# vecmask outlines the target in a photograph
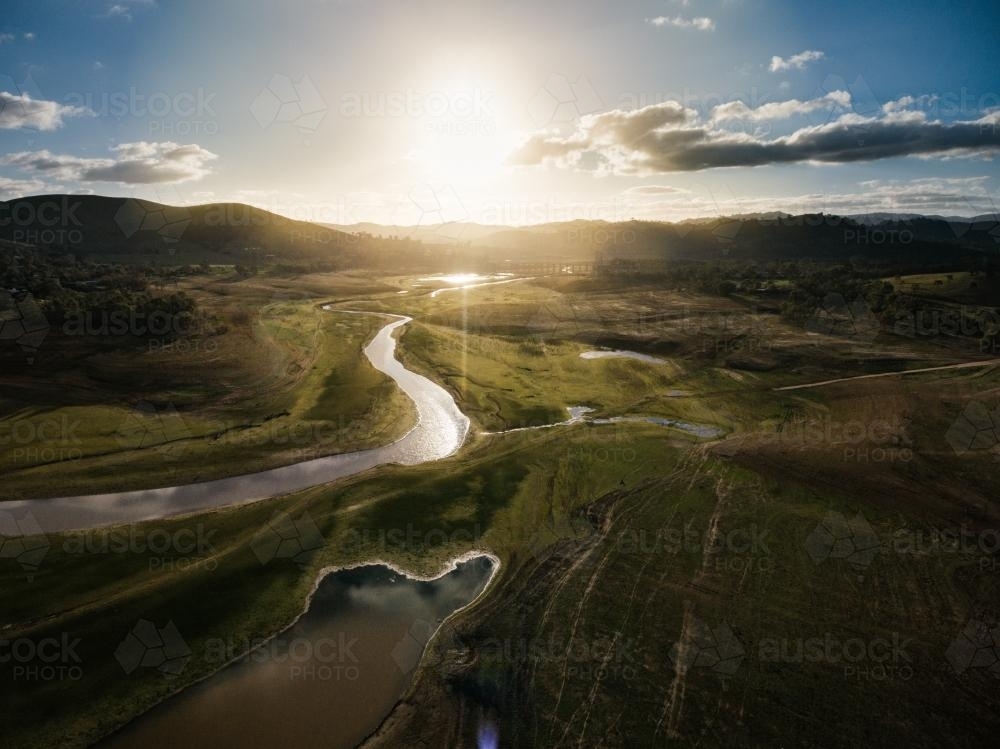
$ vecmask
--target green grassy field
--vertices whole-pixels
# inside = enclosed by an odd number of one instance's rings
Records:
[[[275,633],[297,615],[320,568],[380,557],[427,574],[455,555],[479,547],[499,555],[503,568],[489,595],[454,619],[447,649],[433,644],[414,683],[369,745],[475,746],[480,726],[499,726],[501,746],[814,746],[986,744],[999,726],[995,680],[985,667],[956,668],[947,654],[969,620],[996,623],[997,555],[989,540],[999,522],[995,449],[966,449],[948,436],[972,403],[996,404],[1000,383],[996,367],[850,382],[809,390],[774,392],[779,385],[959,360],[956,349],[882,336],[862,355],[841,339],[816,339],[733,301],[642,287],[627,290],[588,279],[550,279],[430,296],[425,292],[395,295],[410,279],[393,279],[382,295],[328,294],[341,306],[407,313],[417,317],[400,338],[400,358],[446,386],[473,420],[476,433],[456,457],[417,467],[389,466],[339,483],[250,506],[142,525],[139,534],[210,533],[210,542],[194,551],[79,553],[79,534],[54,536],[32,577],[13,559],[0,559],[5,640],[80,637],[77,679],[19,679],[7,665],[0,688],[13,716],[3,741],[20,746],[85,746],[184,685],[211,673],[204,646],[210,637],[240,641]],[[193,656],[180,677],[169,682],[151,668],[126,676],[114,659],[114,649],[139,618],[176,624]],[[297,565],[287,558],[261,562],[252,538],[277,511],[312,519],[324,540]],[[678,430],[641,423],[587,424],[487,435],[483,432],[562,421],[568,405],[590,405],[597,415],[655,415],[718,426],[724,438],[699,441]],[[341,405],[329,398],[356,383],[359,373],[318,366],[316,378],[301,377],[292,388],[296,413],[332,421]],[[330,312],[319,335],[356,352],[364,336]],[[578,358],[597,345],[660,355],[667,364]],[[387,542],[387,532],[411,526],[423,542]],[[956,530],[976,542],[956,551],[944,540]],[[830,516],[855,524],[831,541]],[[293,311],[298,326],[310,319],[304,306]]]
[[[387,376],[375,370],[359,352],[384,322],[381,318],[322,311],[319,303],[360,294],[377,285],[360,279],[336,284],[322,277],[296,283],[296,279],[274,282],[208,279],[199,281],[189,290],[219,323],[210,331],[197,330],[175,341],[133,343],[99,340],[77,372],[58,373],[44,383],[34,378],[6,395],[0,433],[9,438],[0,454],[0,470],[5,474],[4,497],[60,496],[181,484],[252,472],[320,456],[385,444],[404,433],[413,424],[412,406]],[[83,342],[65,338],[49,341],[51,349],[81,349]]]

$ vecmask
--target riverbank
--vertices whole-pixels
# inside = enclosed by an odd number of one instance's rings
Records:
[[[393,463],[412,465],[445,457],[455,452],[464,442],[470,423],[446,391],[428,378],[408,370],[395,358],[396,344],[395,331],[410,321],[408,317],[393,316],[394,320],[384,325],[364,348],[364,354],[374,368],[390,377],[413,404],[417,413],[416,424],[403,436],[390,444],[374,449],[319,458],[261,472],[200,483],[127,492],[36,500],[21,500],[4,503],[3,507],[14,514],[30,513],[40,532],[47,533],[81,530],[124,523],[142,522],[239,505],[292,493],[364,472],[378,466]],[[352,314],[373,314],[343,311]]]
[[[382,325],[378,317],[323,313],[317,302],[394,295],[393,286],[363,275],[326,274],[292,277],[257,277],[235,281],[221,273],[211,272],[183,279],[177,289],[196,300],[204,316],[160,337],[97,327],[89,335],[70,334],[55,326],[44,339],[39,361],[28,370],[4,372],[0,422],[0,500],[93,495],[196,483],[258,472],[329,455],[353,452],[389,444],[407,432],[416,420],[415,408],[393,381],[358,354]]]
[[[476,549],[447,561],[435,575],[419,575],[388,561],[367,560],[321,569],[298,617],[274,635],[241,652],[200,681],[174,693],[97,745],[105,749],[142,745],[151,749],[200,742],[218,745],[270,746],[275,733],[287,740],[294,734],[296,746],[353,747],[383,722],[405,690],[424,650],[451,618],[481,599],[498,573],[501,560],[487,551]],[[388,630],[391,621],[397,622],[390,638],[398,643],[390,658],[384,634],[373,640],[372,632]],[[356,579],[348,593],[332,597],[348,576]],[[238,723],[216,720],[217,713],[245,715]],[[402,595],[412,584],[421,584],[417,598]],[[421,622],[419,644],[406,630]],[[242,712],[259,700],[265,709]],[[487,562],[482,575],[476,565]],[[321,706],[338,705],[336,712]],[[380,570],[403,579],[388,578]],[[338,643],[346,652],[337,652]]]

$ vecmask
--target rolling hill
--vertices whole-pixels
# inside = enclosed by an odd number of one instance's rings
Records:
[[[0,240],[22,247],[101,260],[176,265],[199,263],[262,265],[308,265],[330,269],[366,267],[384,269],[501,269],[505,263],[650,261],[656,263],[683,261],[785,261],[807,259],[823,262],[845,262],[860,258],[868,263],[918,268],[962,268],[990,263],[1000,247],[1000,227],[991,216],[973,218],[879,215],[852,218],[826,214],[793,215],[778,213],[709,218],[674,223],[636,220],[615,222],[581,220],[516,227],[461,223],[419,227],[366,225],[337,226],[296,221],[262,209],[238,203],[174,206],[132,199],[87,195],[40,195],[0,203]]]
[[[192,206],[171,206],[149,201],[91,195],[38,195],[0,203],[0,239],[33,246],[41,250],[122,262],[201,263],[244,263],[303,260],[335,262],[346,261],[357,248],[357,238],[349,234],[307,222],[295,221],[259,208],[237,203],[223,203]]]

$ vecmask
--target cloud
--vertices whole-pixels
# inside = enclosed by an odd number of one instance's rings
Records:
[[[14,34],[4,32],[6,33],[0,33],[0,45],[7,43],[13,42],[16,38]]]
[[[104,63],[98,60],[93,62],[92,67],[93,71],[100,71],[106,67]]]
[[[678,220],[709,215],[726,215],[783,212],[795,215],[818,213],[842,215],[858,214],[907,213],[955,215],[972,215],[995,212],[997,205],[988,192],[990,177],[981,176],[961,178],[920,178],[909,180],[876,180],[860,182],[854,192],[814,193],[795,195],[773,195],[759,194],[734,196],[724,181],[713,181],[710,185],[698,184],[666,194],[644,193],[632,188],[624,192],[634,217],[655,220]]]
[[[119,18],[127,21],[131,21],[133,17],[132,12],[134,8],[145,7],[147,8],[156,7],[157,3],[156,0],[118,0],[118,1],[107,5],[104,16],[110,18]]]
[[[21,94],[0,91],[0,130],[7,130],[24,128],[45,131],[54,130],[62,126],[64,118],[89,115],[93,115],[92,111],[85,107],[69,106],[42,99],[32,99],[27,93]]]
[[[545,131],[528,136],[510,155],[509,163],[516,166],[547,164],[620,174],[649,174],[694,171],[726,167],[745,167],[806,162],[849,163],[908,156],[928,157],[987,156],[1000,151],[1000,111],[990,111],[977,119],[951,122],[929,121],[923,112],[891,112],[869,117],[849,111],[824,124],[804,127],[781,137],[767,138],[759,133],[731,132],[717,126],[718,121],[736,116],[749,118],[784,117],[822,107],[845,107],[850,102],[845,91],[834,91],[810,101],[773,102],[753,110],[740,103],[719,105],[705,122],[695,112],[672,101],[631,111],[615,110],[581,118],[575,130],[567,135]]]
[[[883,111],[887,113],[903,111],[908,110],[914,107],[929,107],[934,105],[938,102],[939,97],[935,95],[923,95],[916,97],[909,95],[905,95],[895,100],[890,101],[883,105]]]
[[[86,158],[52,153],[47,150],[13,153],[0,158],[0,163],[26,172],[79,182],[115,182],[125,184],[164,184],[198,180],[210,173],[208,164],[218,156],[196,144],[180,145],[170,142],[137,142],[121,144],[112,148],[112,158]]]
[[[738,100],[719,105],[714,108],[711,115],[712,121],[750,120],[754,121],[773,120],[783,120],[793,116],[825,109],[838,109],[849,110],[851,106],[851,95],[848,91],[837,90],[815,99],[803,101],[795,99],[764,104],[752,109],[742,101]]]
[[[33,32],[26,32],[23,34],[23,38],[25,41],[32,42],[36,39],[36,34]]]
[[[564,166],[575,164],[587,153],[603,149],[608,153],[621,148],[633,149],[642,147],[642,141],[652,133],[678,128],[697,121],[697,112],[672,101],[668,101],[633,110],[613,110],[580,118],[577,132],[564,136],[554,131],[543,131],[529,136],[510,157],[510,164],[525,166],[554,161]]]
[[[677,127],[695,122],[698,116],[697,112],[693,109],[685,107],[674,101],[667,101],[632,110],[612,110],[603,113],[588,115],[581,119],[581,126],[588,131],[588,137],[598,142],[632,143],[643,137],[651,131]]]
[[[0,200],[6,200],[13,198],[31,194],[38,194],[46,190],[46,185],[43,181],[35,179],[23,180],[11,179],[6,177],[0,176]]]
[[[795,54],[786,59],[779,56],[773,56],[770,63],[769,70],[772,72],[779,72],[791,70],[802,70],[809,64],[823,59],[826,55],[822,52],[817,50],[805,50],[805,51]]]
[[[673,17],[660,16],[650,19],[646,19],[646,22],[656,27],[669,26],[686,29],[693,29],[701,31],[710,31],[715,29],[715,23],[713,19],[706,17],[698,17],[688,18],[678,15]]]
[[[639,196],[652,195],[677,194],[686,192],[684,189],[666,185],[654,185],[642,185],[629,188],[624,192],[629,195],[641,195]]]
[[[989,199],[989,186],[990,178],[986,176],[973,176],[971,177],[947,178],[936,177],[905,180],[869,180],[858,183],[870,195],[877,195],[891,202],[899,212],[928,212],[933,209],[942,210],[949,209],[970,212],[968,209],[976,204]]]

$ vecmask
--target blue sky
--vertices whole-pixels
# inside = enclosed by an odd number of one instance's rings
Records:
[[[998,3],[844,2],[827,4],[765,0],[660,0],[656,2],[417,0],[300,0],[296,1],[36,0],[6,3],[0,26],[0,197],[59,191],[143,196],[181,204],[235,199],[317,221],[412,223],[432,209],[441,217],[501,224],[575,219],[665,218],[774,209],[841,212],[902,211],[969,214],[999,209],[1000,47],[996,42]]]

